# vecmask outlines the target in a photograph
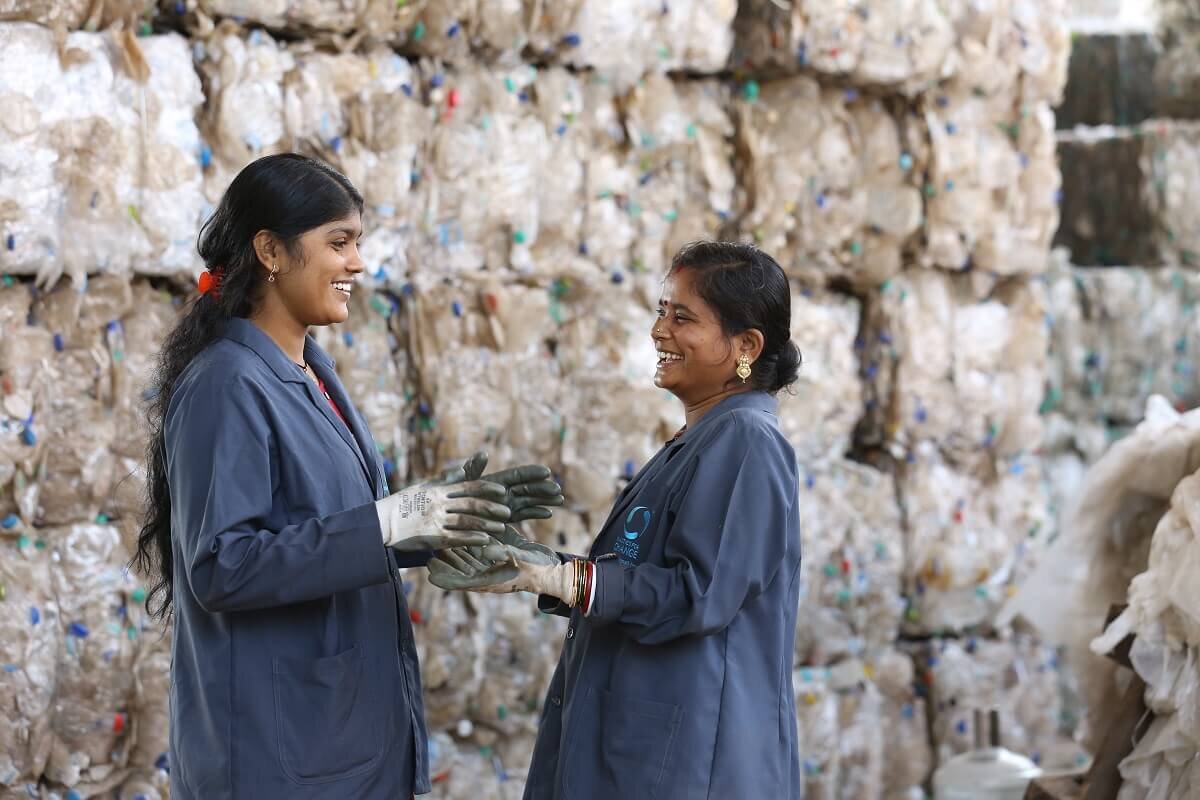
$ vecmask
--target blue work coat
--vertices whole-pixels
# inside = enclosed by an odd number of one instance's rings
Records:
[[[561,656],[547,695],[525,791],[525,800],[672,800],[750,798],[789,800],[801,794],[792,671],[794,635],[799,600],[800,534],[797,512],[798,472],[794,451],[778,429],[774,398],[754,391],[728,397],[680,437],[660,450],[623,491],[589,554],[597,563],[596,596],[588,617],[572,611]],[[562,614],[566,608],[542,596],[542,610]]]
[[[196,357],[177,381],[163,425],[172,511],[174,628],[170,699],[170,770],[172,800],[263,800],[267,798],[393,800],[429,791],[427,743],[417,655],[395,555],[384,546],[374,502],[388,491],[376,445],[335,373],[332,359],[308,338],[304,356],[348,421],[343,424],[309,377],[249,320],[234,318],[221,338]]]

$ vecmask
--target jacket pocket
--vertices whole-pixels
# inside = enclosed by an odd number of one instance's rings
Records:
[[[683,717],[681,706],[625,696],[614,692],[597,690],[599,727],[600,784],[607,787],[612,796],[654,798],[670,795],[670,790],[659,788],[671,773],[675,742]]]
[[[381,697],[373,697],[363,682],[369,677],[364,669],[365,654],[355,646],[339,654],[314,660],[278,657],[273,659],[273,682],[280,766],[286,776],[297,784],[320,784],[348,778],[367,772],[377,765],[385,750]]]

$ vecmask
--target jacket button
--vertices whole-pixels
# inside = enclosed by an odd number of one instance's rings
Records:
[[[566,634],[566,638],[569,640],[574,638],[575,632],[573,627],[569,627]]]
[[[555,696],[551,698],[552,704],[557,707],[561,707],[562,703],[562,696]]]

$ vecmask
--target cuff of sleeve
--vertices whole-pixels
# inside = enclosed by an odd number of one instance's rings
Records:
[[[615,560],[594,561],[595,575],[595,594],[588,618],[600,623],[613,622],[619,617],[624,608],[625,592],[624,577],[625,569]]]
[[[330,560],[337,564],[338,573],[349,578],[345,582],[352,586],[366,586],[388,581],[391,577],[390,560],[383,542],[383,536],[374,502],[324,517],[323,534],[344,547],[336,548]],[[339,559],[336,553],[340,553],[345,556]]]
[[[425,567],[434,555],[434,551],[428,550],[426,551],[405,552],[393,551],[393,556],[399,568]]]
[[[555,615],[565,617],[570,617],[573,610],[558,598],[550,595],[540,594],[537,599],[537,604],[538,608],[542,613]]]

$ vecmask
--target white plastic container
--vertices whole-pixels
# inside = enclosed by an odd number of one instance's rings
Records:
[[[980,710],[975,712],[975,749],[951,758],[935,771],[933,782],[935,800],[1022,800],[1031,781],[1041,775],[1041,770],[1029,759],[1000,747],[998,712],[994,710],[989,713],[990,731],[988,747],[983,745],[984,714]]]

